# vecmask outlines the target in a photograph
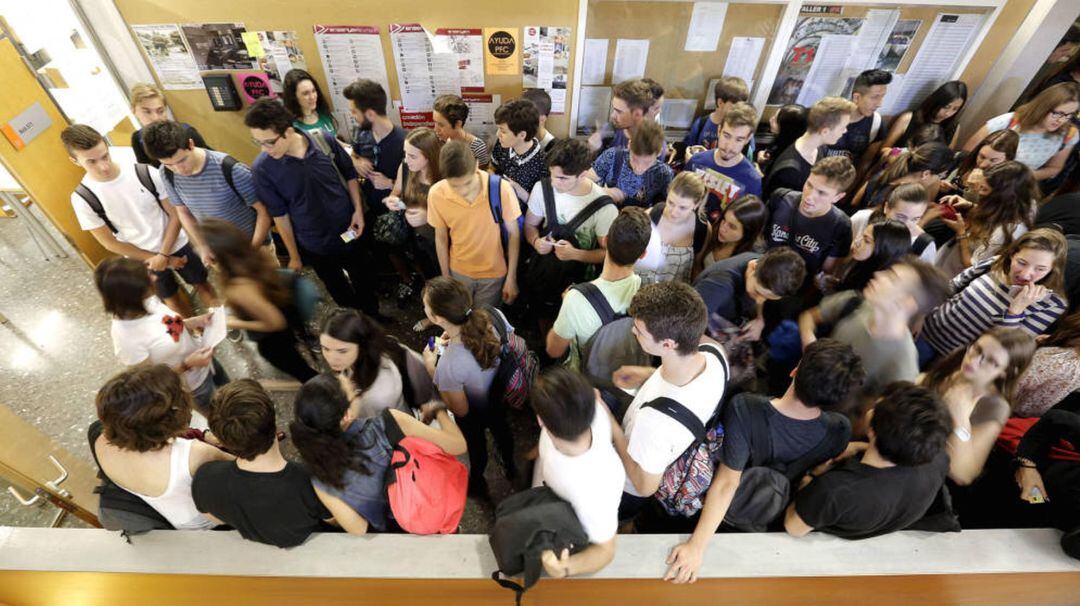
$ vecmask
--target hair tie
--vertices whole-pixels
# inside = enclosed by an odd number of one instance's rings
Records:
[[[467,309],[464,315],[465,315],[465,318],[468,318],[471,314],[473,310],[471,309],[473,308],[468,308],[470,309]]]

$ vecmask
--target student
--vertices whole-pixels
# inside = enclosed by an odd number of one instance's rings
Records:
[[[1007,129],[1016,131],[1019,135],[1019,143],[1015,159],[1034,171],[1036,180],[1043,181],[1056,177],[1064,167],[1069,154],[1078,140],[1078,131],[1070,121],[1080,108],[1080,83],[1061,83],[1048,88],[1013,112],[1000,115],[987,121],[975,134],[970,137],[964,147],[965,151],[971,151],[990,133]]]
[[[784,190],[779,191],[768,200],[770,218],[765,229],[766,247],[790,246],[796,249],[806,262],[807,280],[824,271],[829,272],[847,252],[851,243],[850,219],[835,206],[855,180],[855,169],[845,156],[820,159],[815,163],[801,188],[801,192]]]
[[[194,287],[205,305],[216,305],[216,295],[207,280],[207,271],[185,234],[181,233],[178,213],[170,201],[159,174],[142,165],[124,166],[112,160],[108,145],[100,134],[89,126],[75,124],[64,129],[60,136],[73,163],[85,170],[86,174],[69,199],[82,230],[89,231],[108,252],[144,263],[155,275],[155,290],[158,297],[182,317],[191,317],[191,303],[181,296],[176,274]]]
[[[595,154],[604,151],[611,147],[620,147],[615,144],[617,138],[625,139],[621,147],[625,148],[630,140],[634,139],[637,134],[639,128],[646,119],[646,115],[655,103],[651,89],[648,84],[639,79],[620,82],[612,88],[611,112],[609,117],[611,126],[615,131],[613,139],[604,140],[599,125],[589,137],[588,142],[589,147]],[[620,132],[626,130],[626,134],[620,137]]]
[[[942,142],[930,142],[904,152],[889,163],[883,170],[866,181],[852,199],[851,208],[874,208],[884,203],[895,188],[904,184],[915,183],[923,186],[927,191],[930,199],[936,199],[940,181],[947,176],[954,164],[955,153]]]
[[[994,326],[1020,328],[1034,336],[1045,333],[1066,310],[1063,280],[1067,243],[1061,233],[1049,228],[1039,228],[1023,235],[997,255],[976,264],[953,279],[951,285],[952,297],[929,315],[920,335],[938,355],[946,355],[973,342],[981,333]]]
[[[665,202],[656,205],[649,210],[649,217],[653,224],[653,232],[645,255],[635,264],[635,269],[641,276],[644,284],[674,280],[689,282],[692,270],[706,244],[711,238],[711,227],[703,213],[707,192],[703,180],[693,173],[681,172],[671,183]]]
[[[938,124],[942,129],[942,141],[950,147],[955,147],[958,131],[959,113],[965,105],[968,94],[968,87],[964,82],[956,80],[943,83],[927,96],[915,110],[903,112],[894,119],[881,147],[885,148],[911,146],[910,141],[915,132],[927,124]]]
[[[1000,130],[987,135],[971,152],[967,152],[960,164],[941,184],[942,192],[961,194],[966,199],[973,202],[979,201],[977,192],[987,170],[1006,161],[1015,160],[1020,137],[1014,130]]]
[[[768,215],[766,207],[758,196],[747,195],[734,200],[726,209],[716,226],[714,237],[710,239],[701,256],[701,262],[697,270],[699,272],[717,262],[755,249],[763,232]]]
[[[544,148],[536,137],[539,126],[539,114],[534,104],[524,99],[516,99],[503,104],[495,110],[494,118],[497,128],[497,138],[491,154],[491,167],[494,173],[499,175],[512,186],[519,200],[523,203],[527,202],[534,187],[546,174]]]
[[[910,253],[929,263],[934,263],[937,255],[937,248],[933,237],[926,233],[920,225],[929,203],[929,195],[925,187],[917,183],[907,183],[898,186],[892,190],[889,196],[882,205],[857,211],[851,218],[853,241],[858,241],[869,224],[887,220],[894,220],[902,223],[908,228],[911,242]]]
[[[210,416],[210,430],[222,446],[238,456],[234,461],[212,461],[201,466],[195,474],[191,488],[193,500],[198,511],[208,514],[237,530],[244,539],[285,548],[302,544],[312,533],[328,528],[323,521],[331,519],[331,514],[315,495],[309,474],[304,467],[285,458],[278,442],[274,403],[269,393],[253,379],[241,379],[227,385],[215,394]]]
[[[97,415],[103,430],[94,443],[92,449],[102,472],[121,488],[141,498],[178,530],[208,530],[219,523],[198,510],[192,498],[192,477],[203,465],[213,461],[231,461],[233,457],[204,442],[180,437],[190,424],[192,400],[176,372],[164,364],[150,364],[130,368],[112,377],[98,392],[96,398]]]
[[[882,126],[883,118],[877,111],[881,106],[886,95],[887,89],[892,80],[892,74],[884,70],[873,69],[864,71],[857,76],[854,82],[851,99],[855,106],[847,130],[835,143],[828,144],[827,156],[842,155],[847,156],[857,168],[860,175],[864,174],[876,157],[887,129]]]
[[[1080,388],[1080,314],[1075,313],[1062,319],[1054,331],[1039,342],[1030,365],[1018,381],[1015,398],[1012,402],[1014,416],[1025,417],[1041,416]]]
[[[332,138],[336,137],[338,125],[330,110],[329,105],[318,84],[310,73],[302,69],[291,69],[284,76],[282,98],[284,106],[293,117],[292,126],[299,131],[309,132],[318,129]]]
[[[378,319],[382,319],[374,292],[374,272],[359,239],[366,227],[357,171],[343,148],[328,134],[321,131],[308,133],[295,128],[287,110],[272,99],[259,99],[249,110],[244,119],[254,140],[262,150],[253,165],[257,195],[267,206],[289,254],[288,269],[300,270],[304,263],[312,267],[337,305],[357,308]],[[347,241],[343,237],[347,232],[352,239]]]
[[[384,213],[383,199],[390,193],[404,156],[405,130],[395,125],[387,116],[387,94],[380,84],[371,80],[360,79],[344,87],[343,96],[350,101],[350,112],[357,124],[352,141],[352,161],[361,179],[361,192],[369,213],[373,216]]]
[[[673,177],[672,169],[660,159],[665,146],[663,129],[653,120],[645,120],[637,127],[628,149],[611,147],[598,156],[588,174],[589,178],[603,187],[606,194],[621,206],[636,206],[649,207],[662,200]]]
[[[156,168],[160,166],[159,161],[148,154],[144,147],[142,140],[143,130],[148,126],[155,122],[168,119],[166,102],[163,93],[156,87],[150,84],[138,83],[131,88],[130,95],[132,111],[142,127],[133,133],[131,139],[131,146],[135,154],[136,162],[150,165]],[[206,149],[211,149],[198,131],[191,124],[179,123],[187,132],[187,138],[193,141],[195,147]]]
[[[724,76],[718,79],[714,87],[715,108],[711,113],[698,117],[691,123],[690,128],[683,141],[686,146],[686,159],[689,160],[693,155],[715,148],[717,144],[717,139],[727,111],[738,104],[746,103],[749,98],[749,89],[745,81],[740,78]],[[750,141],[753,142],[753,130],[756,126],[756,122],[752,127]]]
[[[1052,508],[1050,517],[1054,526],[1066,532],[1060,541],[1065,553],[1075,559],[1080,559],[1080,515],[1080,499],[1075,491],[1076,475],[1080,470],[1080,464],[1074,459],[1068,460],[1055,456],[1062,442],[1072,445],[1071,454],[1077,454],[1076,444],[1080,442],[1080,413],[1063,409],[1056,409],[1050,411],[1028,430],[1018,444],[1014,480],[1014,489],[1019,489],[1019,498],[1027,504],[1050,503]]]
[[[469,479],[469,494],[482,497],[489,494],[484,474],[488,463],[487,430],[491,431],[507,480],[514,481],[518,475],[514,459],[514,442],[506,417],[504,406],[490,390],[499,365],[500,338],[493,322],[502,322],[505,332],[510,333],[513,329],[501,312],[476,304],[463,285],[452,278],[438,277],[428,281],[422,295],[424,313],[431,322],[444,330],[439,338],[441,356],[431,346],[424,349],[424,360],[443,401],[457,419],[468,446],[470,466]]]
[[[827,97],[814,104],[807,114],[806,131],[789,146],[775,155],[762,186],[763,198],[768,200],[774,191],[781,188],[798,190],[802,188],[808,177],[812,167],[820,159],[825,157],[824,147],[836,143],[845,132],[852,115],[856,110],[855,104],[850,101],[836,97]]]
[[[800,255],[788,247],[778,247],[763,253],[745,252],[713,264],[698,276],[694,283],[694,287],[703,300],[711,318],[720,318],[740,329],[739,340],[759,341],[764,324],[762,309],[766,300],[777,300],[795,294],[803,286],[805,275],[805,263]]]
[[[918,374],[918,352],[911,331],[918,321],[937,307],[950,295],[948,279],[933,266],[912,257],[876,273],[862,292],[847,290],[824,298],[819,306],[803,312],[799,320],[800,334],[804,348],[816,341],[816,330],[823,324],[833,327],[827,336],[851,346],[862,362],[867,375],[862,391],[875,396],[885,386],[894,381],[914,381]]]
[[[607,239],[603,269],[599,277],[590,282],[600,291],[615,314],[624,314],[641,286],[641,278],[634,271],[634,264],[644,254],[650,238],[652,229],[648,216],[642,209],[631,207],[622,210],[611,224]],[[602,326],[600,318],[584,294],[575,289],[570,289],[563,294],[557,317],[546,337],[546,354],[553,359],[559,359],[570,350],[567,364],[570,368],[579,369],[581,348]],[[567,143],[560,143],[558,148]]]
[[[545,153],[549,152],[556,139],[554,135],[546,129],[546,123],[551,111],[552,101],[550,96],[547,91],[541,88],[531,88],[523,91],[521,98],[532,102],[537,109],[539,118],[539,124],[535,135]]]
[[[443,142],[461,141],[467,144],[480,168],[485,170],[492,160],[486,143],[481,139],[466,131],[464,125],[468,118],[470,110],[468,105],[459,97],[455,95],[443,95],[435,99],[433,106],[434,131]]]
[[[689,410],[704,424],[712,417],[723,397],[728,378],[721,348],[716,344],[700,345],[707,323],[707,312],[701,298],[689,285],[679,282],[664,282],[642,288],[635,296],[629,309],[638,343],[646,353],[661,358],[660,368],[622,367],[613,375],[616,387],[638,390],[623,418],[621,428],[613,427],[615,446],[627,473],[619,514],[620,521],[631,519],[641,510],[658,488],[664,472],[694,440],[693,435],[678,421],[657,409],[644,406],[659,397],[671,398]]]
[[[302,382],[317,374],[296,349],[302,344],[299,335],[305,330],[295,297],[297,275],[282,271],[264,255],[252,250],[245,236],[235,225],[216,219],[210,219],[202,224],[203,238],[220,271],[224,297],[234,313],[227,318],[227,325],[230,329],[245,330],[252,341],[256,342],[259,354],[276,368]]]
[[[945,446],[951,425],[947,410],[937,395],[925,388],[901,382],[889,385],[868,415],[870,419],[869,444],[864,452],[830,465],[797,494],[794,501],[787,509],[784,524],[789,535],[801,537],[815,530],[847,539],[860,539],[883,535],[909,527],[924,516],[941,490],[948,472],[949,461]]]
[[[473,152],[464,142],[455,140],[445,144],[440,152],[439,163],[444,179],[431,187],[428,197],[428,222],[435,230],[436,249],[442,277],[452,277],[465,285],[478,306],[497,305],[500,300],[510,305],[518,295],[517,275],[520,241],[519,225],[520,209],[511,185],[479,169]],[[490,200],[489,185],[495,183],[500,187],[501,209],[501,224],[492,219],[494,211]],[[502,240],[501,229],[506,233],[505,246]]]
[[[420,273],[398,287],[398,302],[406,302],[422,288],[424,278],[438,274],[438,262],[435,250],[434,229],[427,223],[428,194],[430,187],[443,178],[438,162],[443,143],[431,128],[421,127],[409,132],[404,141],[404,159],[397,172],[394,186],[390,194],[382,201],[389,211],[403,212],[405,220],[413,230],[413,240],[407,245],[414,253],[415,261]]]
[[[756,155],[756,163],[761,173],[767,176],[770,172],[773,161],[785,150],[807,131],[808,108],[795,104],[788,104],[780,107],[769,119],[770,132],[775,136],[766,149],[760,150]]]
[[[625,473],[622,463],[612,444],[613,419],[604,404],[596,397],[593,387],[584,376],[566,368],[552,367],[538,377],[531,389],[530,400],[540,425],[536,485],[545,484],[557,495],[570,503],[589,540],[588,547],[571,556],[566,549],[560,555],[549,549],[542,553],[541,560],[549,577],[560,578],[593,573],[605,567],[614,558],[619,505]]]
[[[432,402],[423,407],[424,414],[438,420],[438,428],[423,423],[410,414],[392,409],[376,417],[361,419],[354,418],[352,402],[357,396],[350,382],[340,375],[321,374],[306,382],[297,393],[294,405],[294,419],[289,426],[290,435],[302,459],[311,472],[316,496],[331,513],[335,523],[350,534],[363,535],[371,531],[393,531],[396,526],[391,518],[385,483],[385,477],[390,465],[392,447],[387,436],[387,423],[396,423],[403,436],[424,439],[455,457],[466,452],[465,439],[442,403]]]
[[[205,265],[212,262],[199,231],[198,222],[211,218],[218,218],[234,224],[250,238],[252,248],[265,248],[267,256],[277,260],[269,235],[271,220],[267,207],[257,199],[254,181],[249,167],[224,153],[196,147],[188,132],[177,122],[161,120],[145,128],[143,138],[146,151],[162,165],[159,172],[170,202],[175,206],[184,229],[194,242]]]
[[[813,467],[841,453],[847,445],[850,434],[850,425],[846,417],[838,413],[861,383],[864,373],[858,358],[849,346],[830,340],[821,340],[807,348],[796,370],[791,384],[782,396],[771,400],[765,396],[748,393],[738,394],[725,405],[723,416],[724,437],[721,460],[705,498],[704,507],[689,540],[674,547],[667,560],[669,567],[663,579],[679,583],[694,582],[710,539],[717,531],[726,516],[744,473],[750,467],[780,467],[788,478],[800,478]],[[751,455],[761,447],[755,447],[754,416],[765,414],[772,455],[770,460],[754,460]],[[823,445],[828,454],[804,469],[786,469]]]
[[[910,233],[907,226],[895,220],[885,219],[870,225],[864,229],[860,238],[854,239],[848,256],[837,265],[831,273],[819,276],[817,283],[819,290],[824,293],[841,292],[851,290],[862,291],[877,272],[886,270],[910,253]]]
[[[693,155],[687,162],[685,170],[700,175],[708,188],[708,200],[705,210],[711,222],[717,222],[723,212],[734,200],[745,195],[761,196],[761,176],[742,150],[752,138],[757,124],[757,116],[752,106],[745,103],[735,103],[725,112],[713,151],[703,151]]]

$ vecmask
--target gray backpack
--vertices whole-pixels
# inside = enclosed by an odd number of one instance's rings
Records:
[[[581,359],[581,370],[593,384],[600,388],[603,396],[606,388],[611,388],[616,395],[623,393],[612,385],[612,373],[623,365],[652,366],[650,356],[643,350],[632,332],[633,319],[625,314],[616,314],[604,295],[595,284],[588,282],[571,286],[584,296],[598,316],[603,326],[580,347]]]

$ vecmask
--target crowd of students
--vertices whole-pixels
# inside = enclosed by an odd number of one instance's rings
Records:
[[[696,120],[683,142],[668,142],[657,120],[664,88],[648,78],[614,86],[610,137],[557,140],[546,128],[551,99],[532,89],[495,111],[498,134],[490,143],[468,132],[469,105],[451,95],[435,99],[434,127],[403,131],[387,118],[388,96],[378,83],[360,79],[345,90],[355,126],[336,124],[311,74],[296,69],[286,76],[283,101],[256,101],[243,118],[260,153],[251,167],[209,147],[192,126],[166,119],[161,92],[139,85],[131,97],[143,127],[132,139],[140,164],[117,163],[103,137],[85,124],[65,128],[62,142],[86,175],[71,199],[81,226],[113,253],[95,272],[118,359],[129,367],[102,386],[92,447],[103,474],[180,530],[230,525],[246,538],[285,547],[301,543],[311,532],[339,527],[351,533],[403,531],[387,497],[386,477],[399,441],[408,436],[469,460],[468,493],[485,498],[489,431],[504,472],[516,487],[544,485],[571,505],[591,544],[582,551],[542,554],[543,568],[556,578],[599,570],[614,557],[616,532],[692,532],[669,553],[666,579],[692,583],[717,530],[823,532],[854,540],[900,530],[1053,523],[1066,530],[1065,549],[1077,554],[1077,375],[1080,347],[1076,265],[1080,265],[1076,151],[1080,83],[1055,83],[1010,114],[991,119],[959,149],[957,121],[968,95],[964,82],[947,82],[889,125],[878,112],[892,76],[873,69],[856,77],[851,97],[780,107],[755,143],[759,117],[737,77],[716,83],[716,109]],[[233,338],[242,331],[269,363],[302,382],[287,429],[304,464],[284,459],[272,399],[257,381],[228,378],[202,337],[214,314],[199,314],[178,278],[191,287],[202,310],[226,303]],[[424,308],[416,330],[433,336],[420,354],[387,333],[377,294],[381,289]],[[522,468],[507,415],[524,402],[540,425],[537,447]],[[337,308],[319,322],[312,303],[319,292],[301,268],[311,268]],[[319,360],[309,356],[308,333],[318,321]],[[1039,217],[1063,198],[1073,201],[1048,221]]]

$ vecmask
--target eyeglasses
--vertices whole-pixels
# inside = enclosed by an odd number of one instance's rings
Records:
[[[1055,110],[1051,110],[1048,115],[1056,119],[1062,119],[1071,118],[1077,115],[1076,113],[1063,112]]]
[[[263,141],[253,138],[251,138],[252,143],[262,148],[269,148],[273,147],[276,143],[284,137],[284,135],[280,135],[269,141]]]

